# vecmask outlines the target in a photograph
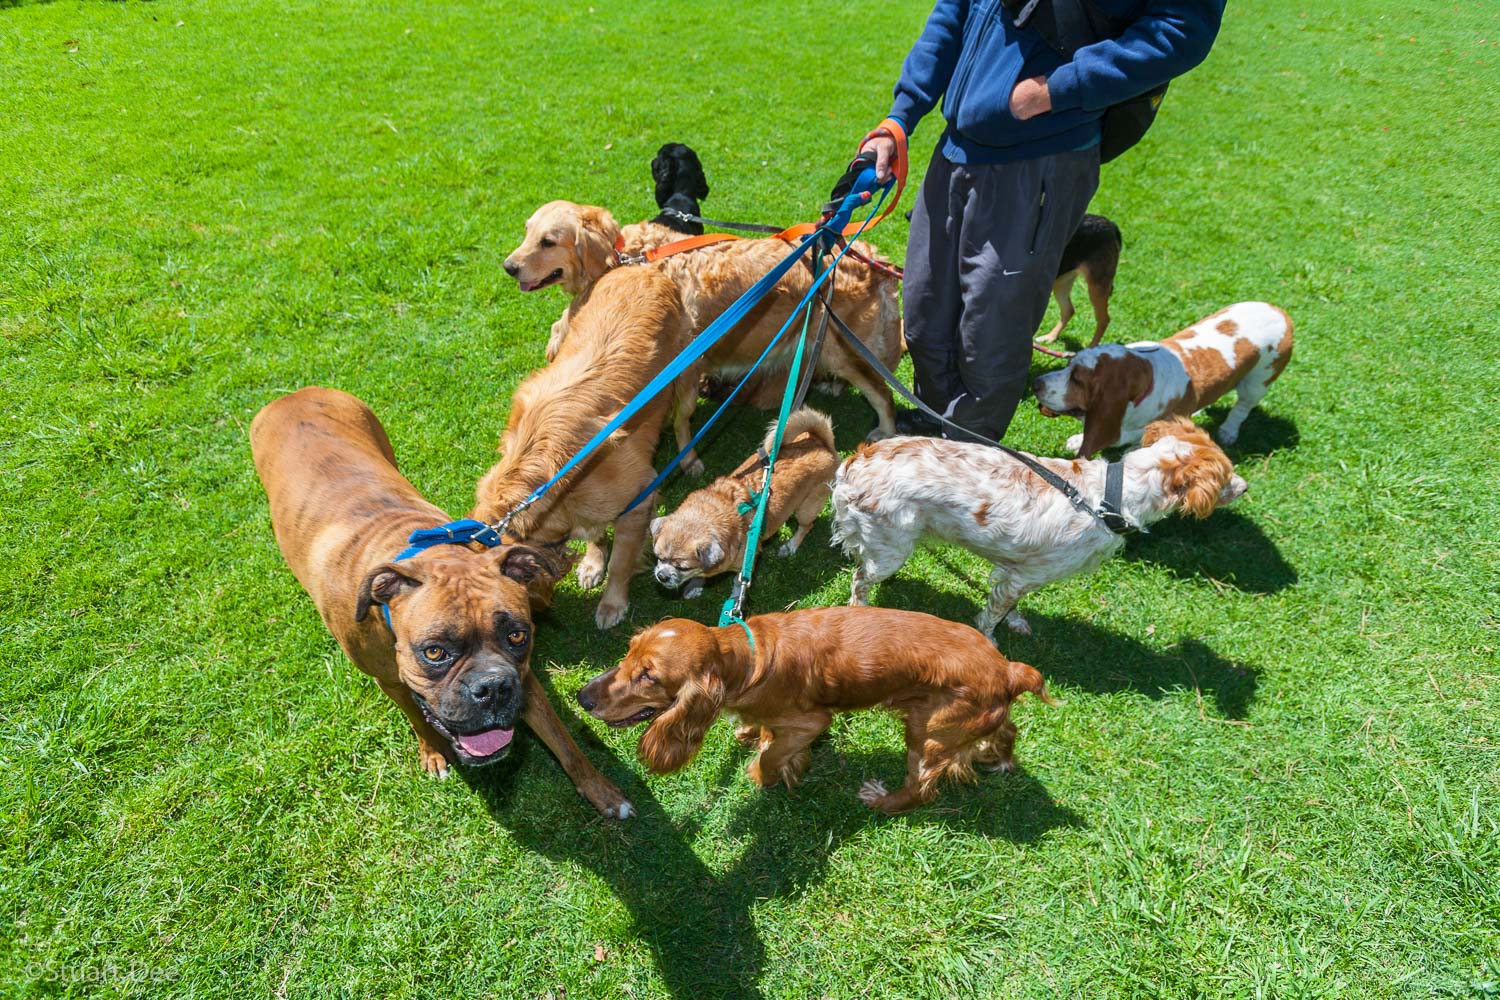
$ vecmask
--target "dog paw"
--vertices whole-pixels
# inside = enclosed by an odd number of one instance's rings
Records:
[[[581,589],[588,590],[593,589],[601,585],[604,579],[606,570],[605,558],[602,552],[590,549],[580,561],[576,569],[576,575],[578,584]]]
[[[816,381],[813,385],[814,389],[822,394],[834,396],[840,395],[843,391],[847,383],[844,380],[836,378],[829,378]]]
[[[1082,432],[1071,436],[1065,441],[1065,448],[1076,455],[1079,454],[1083,441],[1083,437]]]
[[[691,453],[683,459],[680,466],[684,473],[694,478],[702,476],[706,470],[705,464],[695,453]]]
[[[884,798],[889,794],[883,783],[877,780],[867,780],[861,787],[858,794],[861,801],[866,805],[872,808],[876,808],[876,802]]]
[[[1231,428],[1226,426],[1220,428],[1216,436],[1219,443],[1224,446],[1233,446],[1237,441],[1239,433],[1239,427]]]
[[[766,788],[773,784],[777,780],[776,776],[768,775],[762,767],[759,753],[757,756],[751,759],[747,765],[745,771],[750,781],[759,787]]]
[[[704,585],[701,578],[693,578],[684,585],[681,591],[681,596],[687,600],[692,600],[700,596],[704,589]]]
[[[734,733],[734,737],[741,745],[751,748],[756,748],[760,746],[762,739],[762,726],[746,724],[737,727]]]
[[[798,547],[792,540],[788,540],[778,547],[777,552],[777,556],[783,558],[789,557],[793,555],[797,552]]]
[[[590,796],[591,802],[603,817],[623,821],[630,819],[637,814],[637,810],[623,795],[619,790],[610,785],[604,793]]]
[[[868,433],[865,438],[865,442],[874,443],[895,436],[893,431],[887,431],[878,425]]]
[[[1018,612],[1014,610],[1007,614],[1004,620],[1011,631],[1019,635],[1026,636],[1032,636],[1032,629],[1027,620]]]
[[[605,599],[601,601],[596,611],[596,626],[601,630],[613,628],[623,620],[628,610],[628,601],[622,600]]]
[[[424,743],[419,746],[419,760],[424,772],[430,776],[440,780],[448,778],[450,773],[449,762],[444,753]]]

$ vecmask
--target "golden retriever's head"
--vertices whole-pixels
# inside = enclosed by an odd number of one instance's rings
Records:
[[[669,619],[634,636],[624,661],[593,679],[577,695],[578,702],[587,712],[616,729],[650,721],[651,725],[640,741],[639,752],[646,765],[660,773],[675,771],[692,759],[722,706],[725,690],[717,669],[722,654],[713,629],[688,619]]]
[[[1152,422],[1144,430],[1141,444],[1143,448],[1151,448],[1165,441],[1174,444],[1160,461],[1165,491],[1181,513],[1201,519],[1208,517],[1216,508],[1231,503],[1248,489],[1246,481],[1235,473],[1231,461],[1204,430],[1185,417],[1176,416]]]
[[[619,228],[611,213],[602,208],[563,201],[552,201],[541,206],[525,223],[525,240],[505,260],[503,266],[507,273],[518,281],[522,291],[528,292],[558,284],[570,295],[579,295],[614,265]]]

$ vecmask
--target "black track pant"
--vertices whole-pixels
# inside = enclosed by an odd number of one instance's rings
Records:
[[[912,219],[904,278],[905,335],[914,366],[916,392],[925,403],[955,422],[995,440],[1003,436],[1027,385],[1032,339],[1043,317],[1064,247],[1081,221],[1099,180],[1098,148],[1093,148],[1003,164],[953,164],[936,152],[924,179]]]

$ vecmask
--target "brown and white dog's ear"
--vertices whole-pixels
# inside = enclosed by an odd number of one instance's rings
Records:
[[[619,236],[619,227],[611,213],[603,208],[592,206],[579,206],[574,251],[577,256],[581,274],[591,283],[598,280],[614,264],[615,246]]]
[[[707,732],[722,708],[726,688],[710,666],[702,675],[684,684],[670,707],[653,721],[640,740],[638,753],[643,762],[655,773],[671,773],[681,768],[696,755]]]
[[[1100,357],[1088,382],[1088,399],[1085,411],[1083,438],[1079,450],[1080,457],[1090,458],[1105,448],[1114,446],[1119,440],[1126,410],[1133,401],[1147,394],[1152,388],[1153,378],[1149,361],[1127,352],[1123,357]]]
[[[1091,458],[1100,451],[1115,444],[1120,436],[1126,404],[1125,399],[1105,399],[1095,404],[1085,411],[1083,437],[1077,454],[1083,458]]]
[[[1177,500],[1178,508],[1182,514],[1201,519],[1208,518],[1221,503],[1223,497],[1230,494],[1237,495],[1232,488],[1236,479],[1231,461],[1217,445],[1207,440],[1195,443],[1187,456],[1168,460],[1164,467],[1167,489]]]
[[[356,622],[362,622],[367,616],[372,605],[387,605],[398,595],[421,585],[421,579],[395,563],[386,563],[372,570],[363,580],[358,591],[354,617]]]

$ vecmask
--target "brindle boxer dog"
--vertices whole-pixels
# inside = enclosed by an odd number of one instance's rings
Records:
[[[534,591],[546,594],[565,567],[544,551],[512,544],[477,551],[465,545],[440,544],[400,562],[392,562],[413,530],[447,523],[449,516],[423,498],[398,470],[388,437],[372,411],[357,398],[337,390],[309,387],[271,402],[253,420],[250,435],[255,464],[268,495],[276,538],[286,561],[355,666],[372,676],[406,715],[419,742],[419,759],[426,772],[444,778],[451,763],[485,765],[506,755],[518,716],[549,746],[582,795],[607,817],[626,819],[635,811],[621,792],[592,766],[569,736],[528,666],[532,647],[531,598]]]

